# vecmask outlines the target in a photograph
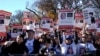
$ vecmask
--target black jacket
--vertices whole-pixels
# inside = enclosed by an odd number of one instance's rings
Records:
[[[4,56],[8,56],[8,54],[24,54],[25,51],[27,54],[28,51],[24,43],[19,44],[16,42],[14,42],[9,46],[4,45],[1,50],[1,54],[4,54]]]
[[[28,50],[25,45],[24,43],[18,44],[17,42],[13,42],[9,47],[10,49],[10,53],[13,54],[24,54],[25,51],[27,54]]]

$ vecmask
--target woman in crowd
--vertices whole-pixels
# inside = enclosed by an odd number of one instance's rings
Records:
[[[51,39],[50,38],[46,38],[44,41],[44,46],[42,46],[39,52],[41,56],[46,56],[54,54],[54,50],[51,43]]]
[[[56,54],[58,55],[62,54],[61,53],[60,41],[59,38],[55,37],[53,41],[53,47],[54,49]]]
[[[93,54],[91,53],[96,51],[96,49],[93,44],[94,43],[88,42],[88,38],[87,40],[88,37],[86,33],[85,35],[80,38],[80,41],[77,45],[77,54],[81,56],[87,55],[88,56]],[[92,40],[91,39],[91,41],[92,41]]]
[[[27,55],[28,50],[27,49],[23,41],[24,41],[24,39],[23,35],[18,35],[16,39],[16,41],[12,42],[9,46],[9,43],[6,44],[6,48],[3,48],[2,52],[5,52],[8,53],[13,56],[15,55],[19,55],[17,54],[21,55],[24,54],[22,55]],[[4,54],[5,54],[6,53],[4,53]]]
[[[69,37],[71,36],[67,37],[61,45],[61,54],[63,54],[65,56],[72,56],[76,55],[76,45],[73,41],[71,37]]]
[[[95,44],[96,50],[97,48],[96,52],[96,56],[100,56],[100,38],[98,38],[100,37],[96,38]]]
[[[14,42],[12,41],[7,41],[2,45],[1,46],[1,54],[0,52],[1,56],[8,56],[9,52],[10,54],[10,50],[9,46]]]

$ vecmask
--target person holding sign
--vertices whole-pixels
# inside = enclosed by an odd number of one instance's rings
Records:
[[[61,46],[61,53],[65,56],[72,56],[76,55],[76,46],[71,37],[70,36],[64,40],[66,41],[62,43]]]
[[[81,56],[88,55],[86,56],[91,55],[89,56],[94,55],[92,53],[96,51],[96,49],[92,43],[90,42],[88,42],[86,33],[83,37],[82,35],[82,38],[81,38],[79,43],[77,45],[77,52],[78,56],[80,55]]]

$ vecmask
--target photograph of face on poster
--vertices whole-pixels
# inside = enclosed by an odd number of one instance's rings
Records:
[[[61,17],[60,15],[61,19],[66,19],[66,15],[67,17],[66,13],[61,13]]]
[[[78,54],[85,54],[86,50],[85,48],[80,48],[80,53]]]
[[[90,12],[89,15],[91,19],[91,23],[95,23],[95,20],[93,12]]]
[[[73,51],[72,47],[68,47],[67,54],[73,54]]]

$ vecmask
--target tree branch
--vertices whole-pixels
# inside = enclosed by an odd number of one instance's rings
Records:
[[[91,0],[95,6],[99,9],[100,9],[100,7],[97,1]]]
[[[26,9],[30,11],[31,12],[32,12],[37,16],[39,20],[41,20],[40,16],[34,11],[26,7]]]

